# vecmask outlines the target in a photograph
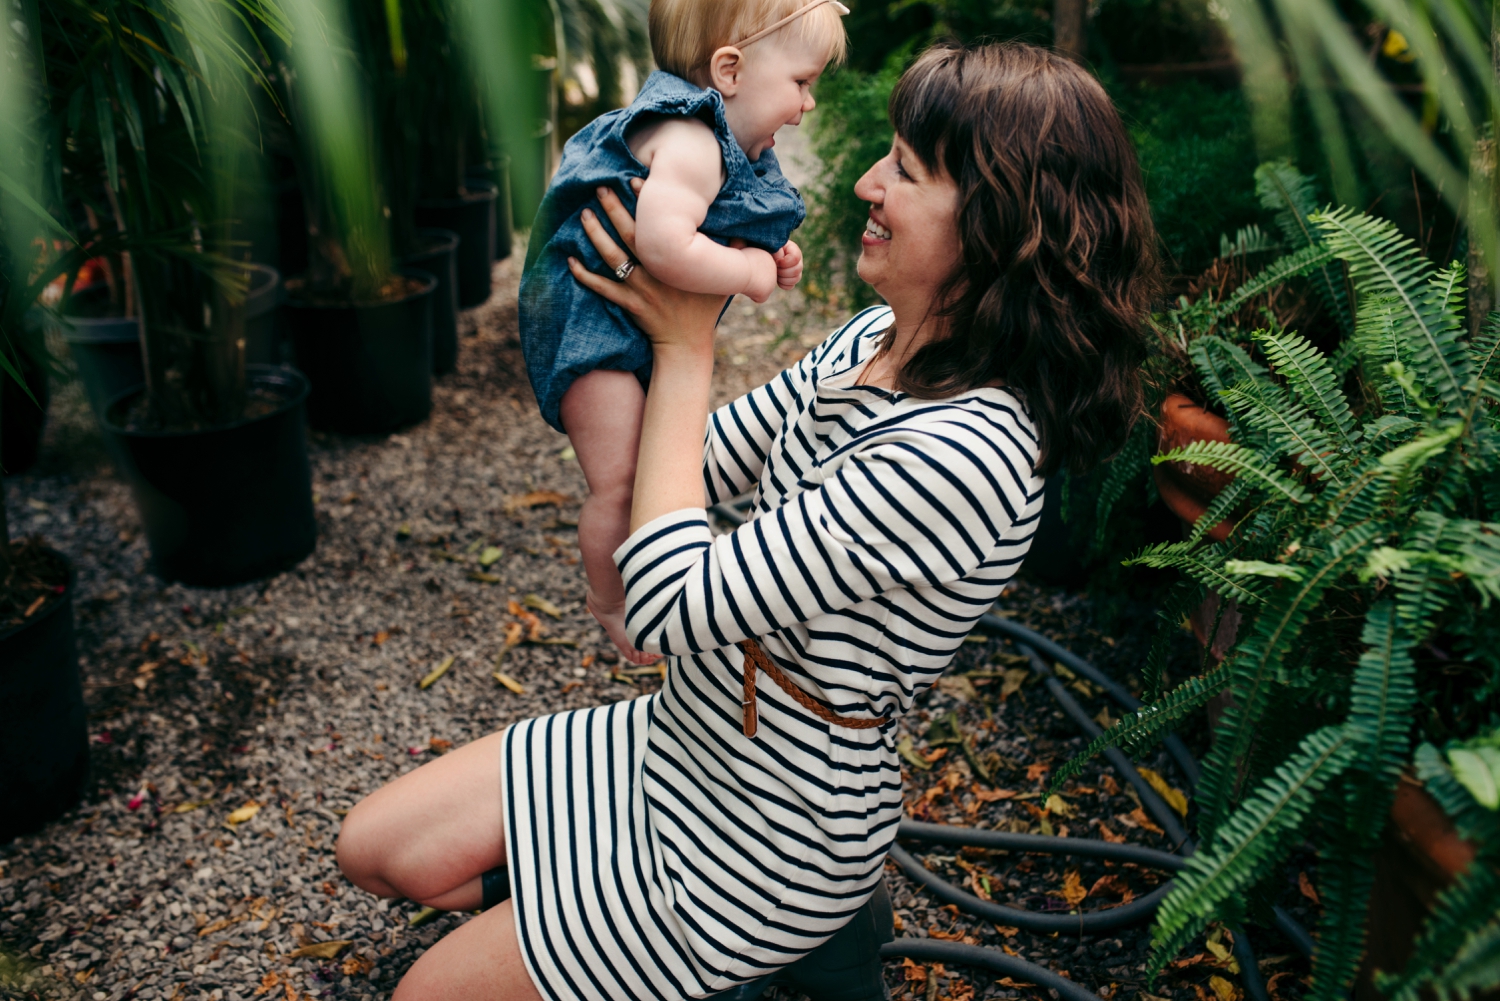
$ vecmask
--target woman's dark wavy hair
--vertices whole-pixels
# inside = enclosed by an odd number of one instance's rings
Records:
[[[1140,368],[1146,353],[1145,321],[1160,286],[1156,239],[1137,160],[1119,115],[1098,81],[1068,58],[1031,45],[1014,43],[965,46],[944,43],[927,50],[899,80],[888,105],[894,129],[931,173],[944,173],[958,184],[960,264],[939,295],[937,312],[949,320],[949,335],[920,348],[897,374],[897,388],[920,398],[938,398],[997,381],[1020,395],[1040,431],[1040,472],[1086,471],[1121,448],[1142,407]]]

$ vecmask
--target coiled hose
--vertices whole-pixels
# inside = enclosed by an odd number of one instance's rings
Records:
[[[1173,852],[1095,840],[1012,833],[902,820],[897,839],[996,850],[1102,858],[1177,872],[1184,868],[1195,847],[1177,815],[1118,748],[1108,748],[1103,756],[1139,796],[1142,805],[1174,846]],[[1109,909],[1071,914],[1044,914],[979,899],[933,872],[897,843],[888,854],[904,873],[938,899],[976,917],[1042,934],[1089,935],[1148,922],[1173,885],[1170,881],[1135,901]],[[1014,641],[1061,710],[1091,739],[1103,732],[1051,670],[1042,654],[1095,684],[1125,710],[1133,712],[1143,704],[1129,690],[1089,662],[1041,634],[1001,616],[986,613],[978,623],[979,630]],[[1066,1001],[1100,1001],[1098,995],[1044,967],[1003,951],[948,941],[903,936],[881,946],[881,957],[961,964],[986,969],[1054,990]],[[1250,1001],[1270,1001],[1253,951],[1243,927],[1231,928],[1242,987]],[[1200,772],[1197,762],[1177,734],[1167,735],[1163,745],[1191,788],[1196,787]],[[1305,956],[1311,957],[1314,943],[1307,931],[1278,905],[1273,912],[1277,929]],[[732,524],[743,524],[749,500],[710,506],[710,512]]]

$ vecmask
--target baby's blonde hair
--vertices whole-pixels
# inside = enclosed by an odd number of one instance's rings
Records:
[[[648,17],[649,32],[653,56],[659,68],[689,80],[709,63],[714,51],[767,27],[806,5],[809,0],[651,0]],[[790,33],[794,37],[825,48],[828,62],[842,62],[846,48],[846,37],[837,4],[824,3],[747,48],[746,58],[753,57],[754,47]]]

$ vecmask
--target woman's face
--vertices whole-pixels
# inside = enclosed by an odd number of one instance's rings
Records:
[[[960,260],[957,228],[958,192],[955,182],[944,173],[930,173],[898,135],[889,153],[868,170],[855,186],[855,196],[871,204],[857,269],[859,277],[876,289],[892,306],[922,309],[924,313],[943,283],[953,274]]]

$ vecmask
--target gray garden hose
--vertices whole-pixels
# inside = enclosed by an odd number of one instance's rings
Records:
[[[901,938],[881,947],[881,958],[908,957],[915,960],[959,964],[986,969],[1054,990],[1066,1001],[1102,1001],[1093,992],[1041,966],[997,950],[955,942],[916,938]]]

